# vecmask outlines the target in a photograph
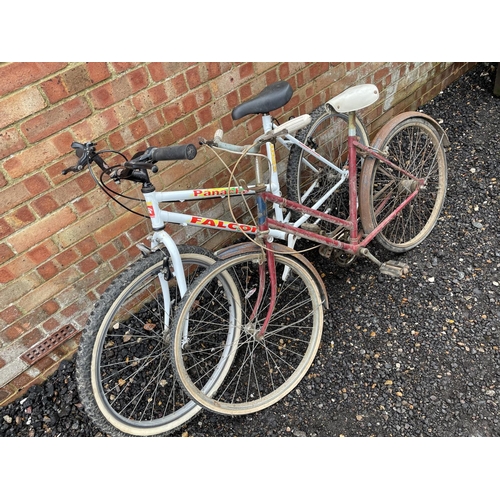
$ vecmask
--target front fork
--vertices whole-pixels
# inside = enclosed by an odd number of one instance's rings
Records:
[[[269,227],[267,221],[267,206],[265,200],[259,195],[257,195],[257,204],[259,237],[263,240],[265,247],[262,260],[259,264],[259,288],[258,295],[250,319],[251,324],[254,321],[260,308],[266,287],[266,268],[269,273],[270,299],[269,306],[265,320],[256,335],[256,341],[262,341],[265,335],[276,304],[277,292],[277,279],[274,253],[272,247],[272,239],[269,235]]]
[[[153,233],[149,238],[151,241],[151,249],[154,250],[159,246],[163,245],[168,253],[173,270],[173,275],[176,280],[176,286],[178,287],[181,298],[184,296],[187,290],[187,285],[182,260],[177,245],[169,234],[164,229]],[[164,335],[167,337],[172,317],[170,288],[168,281],[169,275],[166,276],[162,269],[158,276],[163,294],[164,310]],[[183,340],[187,341],[187,334],[185,331]]]

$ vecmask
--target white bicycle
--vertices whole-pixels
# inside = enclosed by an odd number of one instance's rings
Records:
[[[96,425],[108,434],[146,436],[168,434],[195,416],[201,407],[192,402],[177,382],[171,361],[171,319],[180,298],[184,296],[194,278],[217,260],[231,256],[234,248],[225,249],[215,254],[199,247],[176,244],[165,228],[167,224],[179,224],[245,234],[253,239],[257,233],[257,225],[214,219],[201,214],[191,214],[162,209],[161,204],[168,202],[196,202],[201,199],[222,198],[237,194],[253,197],[257,185],[278,196],[281,192],[274,145],[277,141],[292,150],[287,167],[288,191],[305,175],[301,174],[305,160],[315,157],[332,173],[315,184],[314,196],[301,195],[301,203],[330,212],[337,210],[339,187],[346,179],[347,115],[323,108],[278,125],[269,113],[285,105],[292,97],[292,89],[287,82],[278,82],[265,88],[260,94],[235,108],[232,115],[235,120],[251,114],[261,114],[263,133],[253,149],[224,143],[219,132],[213,141],[202,141],[215,151],[224,150],[239,156],[248,155],[257,163],[265,161],[268,167],[268,179],[257,179],[255,184],[206,189],[202,187],[179,191],[157,191],[149,175],[158,171],[157,161],[190,160],[198,154],[195,145],[187,145],[148,149],[138,153],[130,160],[118,151],[98,150],[93,142],[72,144],[79,162],[62,173],[79,172],[88,167],[96,182],[104,191],[126,208],[119,200],[121,195],[113,183],[139,183],[148,214],[136,213],[151,220],[150,247],[138,243],[142,256],[117,277],[96,303],[82,336],[76,361],[78,389],[84,408]],[[306,224],[320,226],[324,221],[304,216],[292,220],[293,212],[286,213],[277,202],[272,208],[275,221],[299,227]],[[237,318],[241,311],[238,295],[234,293],[234,277],[225,272],[217,284],[229,298],[231,313]],[[203,390],[210,395],[217,390],[231,363],[230,351],[223,364],[219,363],[204,383]],[[284,272],[294,270],[303,276],[316,275],[316,271],[305,258],[286,259]],[[270,236],[284,242],[283,248],[292,249],[298,237],[279,229],[271,229]],[[232,327],[232,320],[218,331],[231,341],[241,333]],[[367,134],[360,121],[356,119],[356,132],[361,143],[368,144]],[[95,164],[102,170],[99,178],[90,167]],[[107,156],[114,158],[115,164],[109,166]]]

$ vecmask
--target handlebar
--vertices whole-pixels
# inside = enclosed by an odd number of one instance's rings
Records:
[[[159,161],[190,160],[194,159],[197,154],[197,149],[193,144],[169,146],[165,147],[149,147],[145,151],[137,153],[132,159],[126,161],[119,167],[109,167],[100,155],[105,152],[110,153],[116,153],[125,158],[120,152],[108,150],[96,151],[96,144],[92,142],[84,143],[73,142],[71,146],[75,151],[78,161],[76,165],[63,170],[61,174],[65,175],[70,172],[79,172],[94,162],[100,167],[103,172],[109,172],[113,169],[115,179],[122,178],[126,178],[132,180],[131,175],[131,171],[137,169],[142,170],[149,169],[156,173],[158,169],[155,163]]]
[[[153,162],[161,161],[178,160],[191,160],[195,158],[197,154],[197,148],[192,144],[186,144],[188,145],[168,146],[169,147],[152,148],[151,157]]]

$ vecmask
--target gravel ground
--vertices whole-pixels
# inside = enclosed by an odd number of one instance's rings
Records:
[[[410,274],[403,279],[380,276],[375,266],[367,259],[359,259],[349,268],[339,268],[321,257],[309,256],[323,274],[333,307],[327,312],[322,344],[310,373],[290,395],[269,409],[249,416],[229,417],[203,412],[171,436],[500,436],[500,289],[498,209],[499,201],[498,164],[500,156],[500,100],[492,95],[496,64],[478,65],[422,109],[441,122],[450,139],[448,192],[442,216],[430,237],[414,250],[397,258],[410,264]],[[78,397],[72,361],[65,361],[47,382],[31,389],[25,396],[0,410],[0,436],[102,436],[101,432],[87,419]],[[380,260],[394,259],[374,245],[371,249]]]

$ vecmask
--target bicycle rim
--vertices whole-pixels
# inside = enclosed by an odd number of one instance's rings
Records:
[[[289,280],[279,283],[277,301],[269,325],[263,338],[259,339],[260,329],[268,312],[270,291],[267,273],[264,282],[259,281],[259,266],[262,256],[262,252],[251,252],[212,265],[193,285],[181,304],[174,322],[173,360],[179,380],[191,397],[202,406],[217,413],[232,415],[253,413],[274,404],[288,394],[300,381],[311,365],[320,343],[323,321],[323,306],[317,283],[303,264],[288,256],[276,255],[276,271],[279,280],[285,266],[291,269]],[[222,361],[227,351],[227,339],[221,324],[226,325],[230,317],[226,304],[229,298],[216,289],[220,275],[228,272],[232,279],[231,293],[238,296],[241,322],[236,326],[239,333],[230,349],[232,359],[230,363],[226,363],[224,375],[218,379],[218,388],[209,395],[204,388],[213,371]],[[183,341],[184,327],[187,323],[188,344]],[[210,307],[202,306],[208,298]]]

